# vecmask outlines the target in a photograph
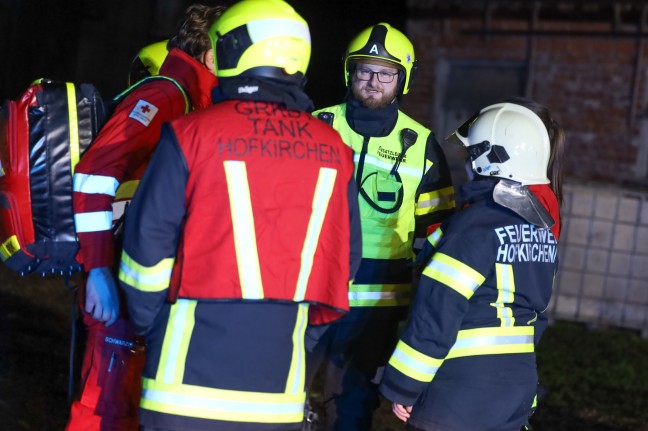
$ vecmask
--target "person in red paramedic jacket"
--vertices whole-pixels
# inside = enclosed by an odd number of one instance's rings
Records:
[[[78,396],[72,405],[67,430],[102,430],[138,430],[137,411],[140,388],[140,375],[144,363],[143,344],[135,336],[125,312],[126,308],[119,296],[115,278],[115,245],[113,237],[113,228],[123,215],[125,206],[134,192],[158,140],[162,124],[180,116],[192,109],[204,108],[211,104],[211,92],[217,82],[211,48],[207,32],[210,26],[225,8],[195,5],[188,8],[176,35],[170,39],[168,46],[169,52],[160,69],[160,76],[172,79],[151,79],[135,85],[121,101],[93,144],[77,165],[74,178],[73,201],[76,227],[80,245],[79,257],[87,274],[87,281],[78,294],[79,305],[84,310],[83,322],[87,329],[87,337]]]

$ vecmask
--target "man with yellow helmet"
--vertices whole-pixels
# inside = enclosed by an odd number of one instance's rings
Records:
[[[373,411],[378,407],[377,381],[395,345],[398,324],[405,318],[412,292],[414,247],[415,238],[425,238],[429,228],[445,219],[454,209],[454,191],[445,157],[432,132],[399,110],[398,96],[409,93],[417,65],[412,44],[402,32],[384,22],[365,28],[349,43],[344,60],[344,71],[348,92],[346,102],[317,111],[315,115],[334,127],[354,153],[356,182],[359,190],[358,198],[362,223],[362,262],[349,292],[351,312],[327,330],[309,356],[309,380],[322,362],[326,361],[324,396],[326,411],[326,430],[370,430]]]
[[[148,348],[140,407],[142,430],[178,430],[295,431],[301,428],[306,397],[304,333],[307,323],[326,324],[348,310],[347,286],[360,260],[360,230],[352,153],[334,129],[310,115],[312,103],[303,90],[311,48],[309,27],[303,18],[283,0],[243,0],[229,7],[209,30],[219,84],[214,92],[215,106],[181,117],[164,127],[155,154],[129,208],[119,279],[126,295],[129,313],[137,332],[145,336]]]
[[[119,251],[113,232],[124,214],[124,210],[137,187],[158,140],[162,124],[193,109],[202,108],[211,105],[211,92],[217,81],[213,71],[213,62],[207,30],[224,8],[220,6],[193,5],[188,8],[176,34],[164,46],[158,44],[153,52],[148,47],[141,51],[143,64],[149,64],[149,73],[157,74],[153,67],[159,67],[159,77],[139,82],[117,98],[118,104],[92,145],[76,166],[73,184],[73,208],[76,228],[80,246],[79,257],[88,276],[77,294],[87,338],[78,394],[72,405],[66,431],[137,431],[141,371],[144,365],[144,341],[135,335],[118,288],[116,278],[115,251]]]

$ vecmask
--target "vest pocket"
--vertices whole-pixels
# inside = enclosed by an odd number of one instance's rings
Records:
[[[398,211],[403,201],[403,185],[398,174],[392,175],[385,171],[375,171],[365,175],[360,185],[360,194],[373,209],[379,212],[387,215]]]

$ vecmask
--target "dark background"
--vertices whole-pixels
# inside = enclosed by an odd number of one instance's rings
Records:
[[[172,35],[178,20],[187,6],[193,3],[201,3],[209,5],[232,4],[230,0],[213,1],[159,0],[116,0],[103,2],[95,0],[0,0],[0,99],[15,98],[35,79],[42,77],[65,81],[90,82],[96,85],[104,98],[113,97],[126,87],[128,66],[139,49],[149,43],[165,39]],[[288,0],[290,4],[308,21],[311,30],[312,52],[306,89],[318,108],[339,102],[344,94],[343,68],[341,60],[348,42],[365,27],[383,21],[403,30],[407,11],[404,1],[381,2],[377,1],[330,0],[325,2],[312,0]]]
[[[0,0],[0,101],[18,98],[32,81],[41,77],[65,81],[94,83],[106,100],[126,89],[128,67],[139,49],[147,44],[171,37],[185,8],[194,1],[174,0]],[[66,287],[61,277],[32,275],[21,277],[0,263],[0,431],[63,430],[68,416],[69,408],[67,404],[73,293]],[[379,2],[294,0],[289,2],[310,24],[312,43],[312,53],[306,90],[318,107],[339,103],[345,92],[343,76],[342,56],[349,41],[365,27],[384,20],[403,30],[406,14],[402,3],[396,1],[383,5]],[[234,3],[225,1],[195,1],[209,5]],[[390,413],[388,423],[396,424]]]

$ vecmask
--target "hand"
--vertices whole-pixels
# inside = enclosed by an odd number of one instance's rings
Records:
[[[90,314],[94,319],[105,323],[106,327],[112,325],[117,319],[119,315],[119,301],[115,279],[110,268],[105,267],[91,269],[88,275],[86,286],[86,294],[85,311]]]
[[[407,422],[410,416],[411,410],[412,410],[412,406],[404,406],[400,404],[394,403],[392,403],[392,410],[396,417],[402,421]]]

